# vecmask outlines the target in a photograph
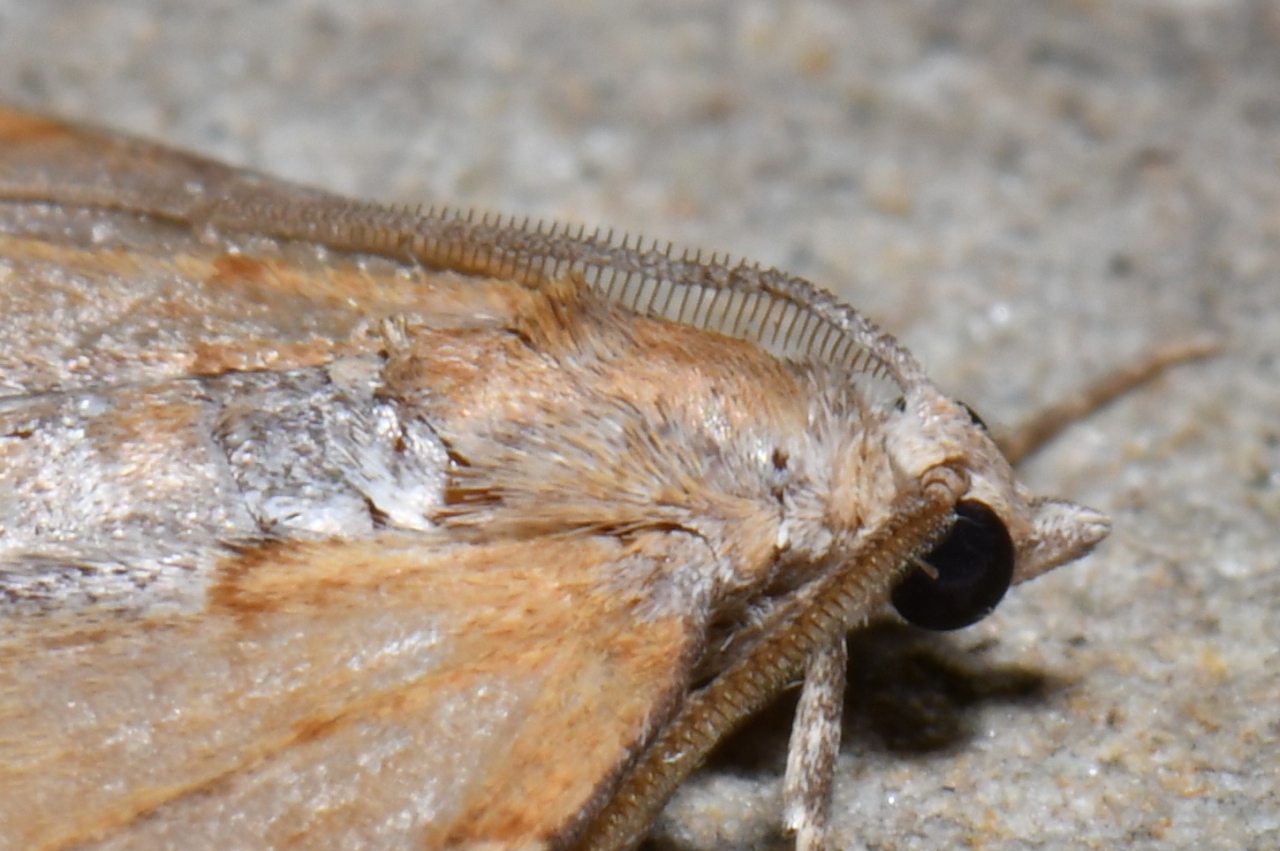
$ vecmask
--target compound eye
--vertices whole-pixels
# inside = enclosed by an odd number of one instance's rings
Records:
[[[922,559],[937,575],[919,566],[913,567],[892,593],[892,603],[902,617],[916,626],[935,631],[956,630],[976,623],[992,611],[1005,594],[1013,575],[1015,555],[1011,537],[998,516],[985,503],[963,500],[955,506],[956,521],[942,541]]]

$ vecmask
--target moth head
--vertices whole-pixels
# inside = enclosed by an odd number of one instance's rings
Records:
[[[1009,586],[1027,580],[1086,554],[1110,532],[1110,521],[1098,511],[1067,501],[1035,497],[1014,479],[1012,468],[991,438],[980,418],[966,406],[935,394],[934,398],[916,399],[914,428],[906,428],[901,448],[922,476],[933,466],[945,465],[961,473],[962,487],[952,513],[952,522],[925,551],[917,555],[891,595],[893,605],[906,620],[925,629],[952,630],[969,626],[989,614],[1002,599]],[[912,415],[912,404],[906,403],[902,414]]]

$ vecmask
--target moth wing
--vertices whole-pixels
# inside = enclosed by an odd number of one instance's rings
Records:
[[[269,201],[304,202],[336,198],[331,194],[229,166],[201,156],[108,131],[74,125],[45,116],[0,106],[0,195],[13,199],[45,200],[72,205],[111,207],[149,213],[174,221],[193,221],[212,199],[250,207]]]
[[[218,849],[302,845],[308,848],[541,848],[561,845],[598,809],[634,753],[671,714],[682,691],[692,638],[681,618],[650,613],[641,598],[607,593],[599,584],[632,546],[607,537],[568,537],[485,545],[429,545],[420,538],[386,535],[372,542],[268,545],[227,559],[199,614],[141,619],[117,613],[48,613],[12,618],[0,640],[0,849]]]
[[[506,323],[530,297],[529,289],[511,281],[483,279],[423,268],[421,264],[381,256],[330,251],[316,240],[269,239],[270,226],[284,208],[309,223],[341,218],[358,228],[358,209],[335,196],[129,137],[0,107],[0,253],[6,268],[0,292],[0,398],[245,371],[280,371],[325,365],[346,356],[376,355],[385,347],[380,328],[388,320],[429,328],[469,328]],[[211,206],[238,219],[235,227],[210,218]]]

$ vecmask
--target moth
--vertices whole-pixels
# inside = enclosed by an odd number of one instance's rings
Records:
[[[1028,493],[975,414],[939,391],[896,339],[821,289],[783,272],[597,233],[350,201],[146,142],[13,110],[0,110],[0,849],[247,848],[632,849],[673,791],[717,742],[784,689],[803,681],[784,781],[786,827],[802,850],[824,848],[826,807],[839,734],[848,630],[891,611],[929,629],[957,629],[988,614],[1009,587],[1088,552],[1110,528],[1098,511]]]

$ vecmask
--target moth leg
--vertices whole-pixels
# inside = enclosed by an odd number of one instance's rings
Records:
[[[1083,418],[1116,398],[1153,379],[1174,365],[1210,356],[1222,350],[1221,342],[1213,339],[1199,339],[1159,347],[1145,354],[1142,358],[1119,368],[1082,388],[1070,397],[1041,411],[1010,432],[996,436],[997,443],[1011,464],[1034,452],[1072,423]]]
[[[824,851],[827,847],[827,818],[834,767],[840,744],[847,661],[846,637],[842,634],[810,657],[806,664],[803,685],[793,724],[783,785],[783,823],[786,830],[795,834],[797,851]]]

